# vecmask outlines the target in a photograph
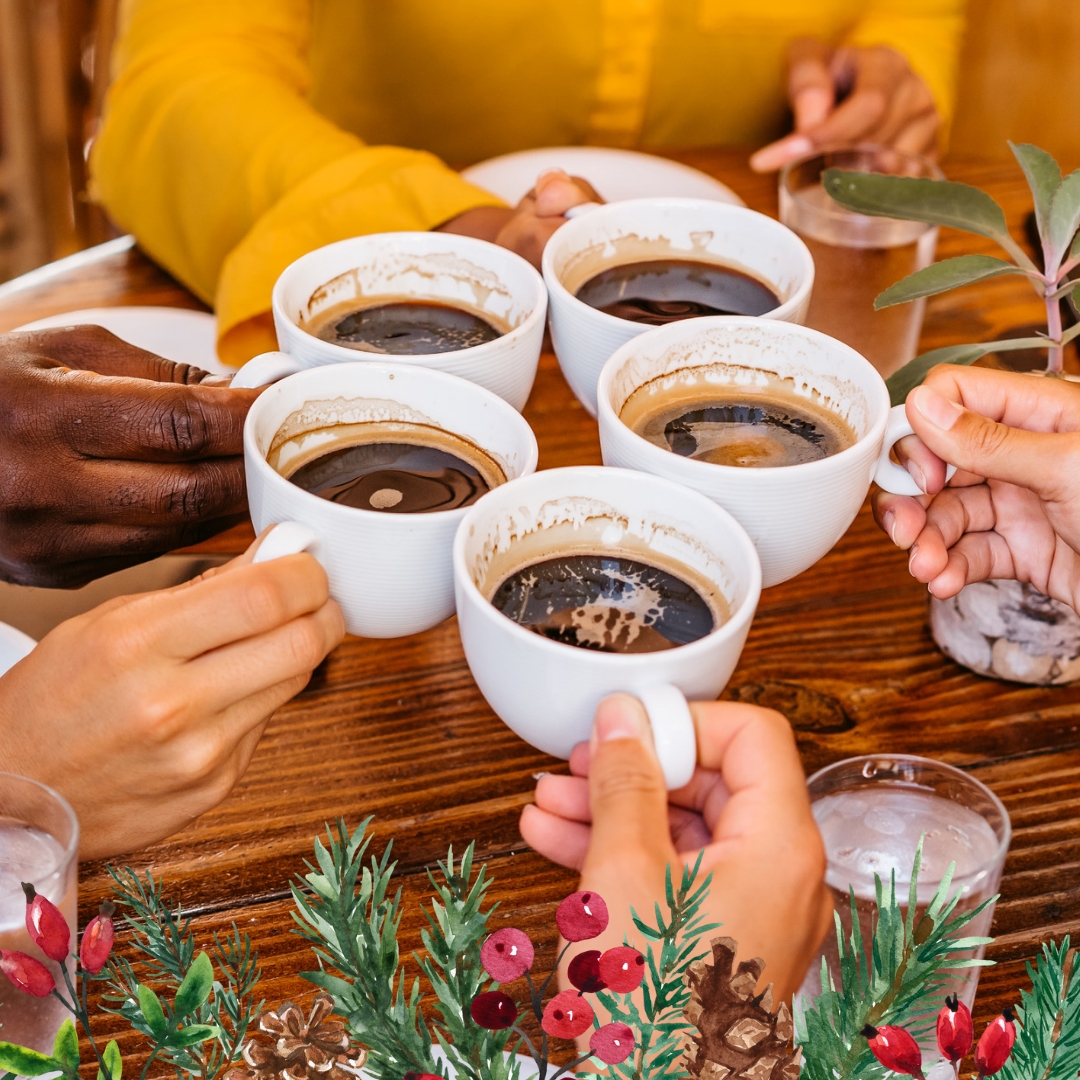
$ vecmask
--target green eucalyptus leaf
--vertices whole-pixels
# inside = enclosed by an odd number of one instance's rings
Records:
[[[174,1014],[179,1018],[189,1015],[207,1001],[213,986],[214,974],[213,966],[208,955],[201,951],[195,958],[177,991],[174,1004]]]
[[[55,1060],[63,1063],[65,1072],[72,1073],[78,1069],[80,1061],[78,1043],[78,1038],[73,1022],[70,1017],[65,1019],[55,1037],[52,1055]]]
[[[168,1026],[161,1003],[154,991],[144,984],[139,984],[137,992],[140,1009],[146,1022],[155,1036],[160,1039],[167,1030]]]
[[[1012,263],[995,257],[982,255],[966,255],[935,263],[912,274],[885,290],[875,298],[874,305],[876,310],[944,292],[954,288],[1006,274],[1019,274],[1024,275],[1024,271]]]
[[[1010,147],[1022,168],[1032,193],[1039,234],[1044,240],[1049,238],[1050,205],[1055,192],[1062,182],[1062,175],[1058,163],[1049,153],[1031,144],[1023,144],[1015,145],[1010,142]]]
[[[217,1037],[219,1033],[219,1028],[213,1025],[199,1024],[191,1024],[171,1033],[168,1040],[168,1046],[176,1048],[188,1047]]]
[[[1063,179],[1054,195],[1050,205],[1048,229],[1050,245],[1052,251],[1053,265],[1045,267],[1048,274],[1055,274],[1064,255],[1074,240],[1080,227],[1080,169]]]
[[[8,1042],[0,1042],[0,1068],[23,1077],[32,1077],[63,1070],[63,1063],[49,1056],[28,1048]]]
[[[102,1055],[105,1064],[109,1071],[109,1076],[105,1077],[100,1067],[97,1073],[97,1080],[121,1080],[122,1070],[122,1057],[116,1040],[111,1040],[107,1045]]]
[[[1019,338],[1000,341],[947,347],[936,349],[917,357],[894,373],[886,382],[892,406],[904,403],[910,391],[920,384],[932,368],[940,364],[970,365],[982,357],[991,353],[1032,348],[1045,348],[1050,344],[1046,338]]]

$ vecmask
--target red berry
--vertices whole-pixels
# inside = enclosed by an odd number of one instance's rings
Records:
[[[444,1080],[444,1078],[435,1074],[419,1073],[409,1071],[404,1074],[403,1080]]]
[[[58,962],[64,962],[68,958],[70,946],[70,931],[66,919],[54,904],[36,891],[32,884],[22,883],[27,902],[25,921],[27,930],[31,938],[47,957]]]
[[[886,1068],[892,1071],[909,1075],[919,1080],[923,1080],[921,1051],[914,1037],[905,1029],[901,1027],[888,1025],[877,1028],[867,1024],[862,1031],[875,1058]]]
[[[605,951],[599,961],[599,973],[608,988],[618,993],[632,992],[642,983],[645,973],[645,958],[638,950],[627,946],[618,946]]]
[[[486,972],[499,983],[509,982],[520,977],[530,970],[534,959],[534,947],[527,934],[517,928],[503,928],[491,934],[485,941],[481,950],[481,962]]]
[[[0,950],[0,969],[12,984],[23,991],[37,997],[47,997],[55,987],[55,981],[52,975],[42,963],[22,952]]]
[[[1004,1065],[1011,1053],[1016,1037],[1016,1031],[1012,1010],[1006,1007],[1001,1014],[988,1025],[979,1040],[975,1053],[975,1063],[980,1077],[995,1075]]]
[[[632,1029],[624,1023],[614,1022],[601,1027],[594,1032],[590,1039],[590,1049],[593,1055],[607,1064],[618,1064],[626,1060],[633,1051],[635,1043]]]
[[[559,993],[547,1003],[542,1017],[541,1026],[546,1033],[554,1037],[566,1039],[573,1039],[584,1033],[593,1023],[593,1011],[586,1000],[575,990],[567,990]]]
[[[80,963],[83,969],[92,974],[97,974],[104,966],[112,949],[114,941],[114,929],[112,915],[115,910],[114,906],[106,900],[99,909],[99,914],[88,925],[84,931],[80,951]]]
[[[944,1058],[954,1063],[962,1060],[970,1051],[974,1039],[971,1013],[967,1006],[958,1000],[956,994],[946,998],[946,1004],[941,1010],[938,1016],[936,1030],[938,1047]]]
[[[556,913],[556,922],[560,933],[565,940],[573,942],[595,938],[607,927],[609,919],[606,903],[599,895],[593,892],[576,892],[565,898],[560,904]]]
[[[472,1001],[470,1012],[473,1020],[480,1026],[489,1030],[509,1029],[517,1019],[518,1011],[516,1004],[507,994],[499,991],[488,991],[477,995]]]
[[[606,988],[606,984],[600,975],[599,962],[601,955],[600,950],[590,950],[579,954],[571,960],[568,969],[568,977],[570,981],[577,990],[583,993],[594,993]]]

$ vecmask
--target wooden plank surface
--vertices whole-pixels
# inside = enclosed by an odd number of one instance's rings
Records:
[[[247,773],[224,804],[172,838],[125,861],[165,876],[172,893],[197,913],[200,934],[226,928],[233,919],[254,935],[267,969],[262,991],[272,1003],[311,994],[297,973],[311,964],[306,945],[290,933],[288,882],[301,868],[321,823],[342,815],[352,823],[372,813],[380,842],[392,837],[407,898],[426,896],[425,866],[474,839],[497,881],[492,896],[505,902],[498,922],[512,918],[539,942],[541,964],[553,960],[555,903],[576,884],[573,876],[524,849],[515,825],[521,807],[532,798],[535,771],[566,768],[519,741],[493,716],[472,682],[452,620],[422,635],[390,642],[349,638],[326,661],[305,691],[273,718]],[[799,578],[765,591],[743,655],[725,695],[781,706],[796,727],[807,772],[854,754],[885,750],[926,754],[962,767],[992,786],[1008,807],[1015,830],[993,932],[1001,936],[989,953],[1001,963],[985,972],[976,1013],[986,1018],[1017,997],[1025,962],[1043,939],[1080,928],[1080,687],[1028,688],[980,678],[958,667],[935,650],[926,627],[926,589],[907,576],[905,558],[879,534],[866,508],[831,554]],[[0,300],[0,329],[76,307],[129,303],[199,305],[137,251],[123,252]],[[930,301],[923,348],[983,338],[1039,320],[1042,307],[1022,280],[1003,279]],[[538,434],[541,468],[601,462],[596,427],[573,398],[552,356],[546,354],[525,415]],[[752,207],[775,214],[775,180],[751,175],[742,153],[697,153],[680,157],[731,185]],[[1019,173],[975,160],[955,160],[946,166],[950,177],[987,187],[1003,204],[1017,232],[1029,207]],[[108,889],[103,865],[91,862],[80,869],[81,923],[92,915]],[[940,255],[993,250],[989,243],[943,231]],[[236,529],[203,547],[221,551],[242,550],[251,529]],[[419,946],[420,911],[411,908],[402,934],[405,948]]]

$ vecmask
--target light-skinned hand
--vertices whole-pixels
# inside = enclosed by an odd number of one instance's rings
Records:
[[[1080,387],[1065,381],[986,369],[943,365],[933,369],[923,384],[908,395],[905,412],[917,435],[897,443],[896,455],[927,494],[917,499],[876,492],[872,504],[877,521],[897,546],[909,550],[909,572],[939,598],[952,597],[966,584],[987,579],[1014,579],[1031,584],[1038,590],[1080,611]],[[945,487],[945,460],[957,466],[959,470]]]
[[[73,806],[81,825],[80,858],[105,857],[139,848],[174,833],[224,799],[245,770],[271,714],[305,686],[315,668],[344,635],[343,617],[329,594],[325,571],[311,555],[301,554],[252,565],[257,542],[244,555],[185,584],[157,592],[115,599],[54,628],[28,656],[0,677],[0,743],[3,768],[38,780],[61,792]]]
[[[82,326],[0,335],[0,579],[31,585],[70,587],[202,539],[242,520],[246,506],[242,438],[245,415],[259,392],[214,385],[215,377],[199,369],[174,363],[127,344],[100,327]]]
[[[790,725],[779,713],[742,703],[693,703],[691,709],[697,733],[699,765],[689,785],[667,793],[645,710],[636,698],[616,694],[599,705],[590,743],[576,746],[570,761],[571,776],[547,775],[538,781],[535,806],[526,806],[520,821],[521,835],[534,849],[558,863],[581,871],[580,889],[595,891],[605,899],[612,920],[604,934],[581,945],[600,950],[622,943],[624,933],[644,951],[645,943],[631,922],[630,907],[650,921],[656,901],[664,906],[665,869],[670,863],[674,879],[703,852],[702,874],[713,873],[711,891],[703,909],[710,921],[724,923],[718,932],[738,940],[740,958],[762,957],[767,964],[762,983],[772,982],[779,1001],[795,992],[832,921],[832,904],[824,882],[824,847],[811,813],[806,783]]]
[[[814,39],[798,39],[788,49],[788,95],[794,115],[794,132],[758,150],[749,161],[754,171],[767,172],[779,169],[789,162],[831,145],[867,142],[935,157],[940,120],[931,94],[925,83],[912,71],[903,55],[886,46],[831,48]]]
[[[473,236],[493,242],[519,254],[539,269],[544,246],[555,230],[565,223],[565,211],[583,203],[603,201],[587,181],[579,177],[572,177],[560,169],[552,169],[540,174],[533,189],[513,209],[492,207],[470,210],[439,227],[437,231]]]

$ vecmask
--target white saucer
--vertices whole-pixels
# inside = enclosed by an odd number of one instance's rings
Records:
[[[218,359],[216,351],[216,319],[212,314],[181,308],[150,306],[124,306],[120,307],[83,309],[44,318],[17,328],[24,331],[79,325],[95,325],[103,327],[130,344],[178,363],[190,364],[216,374],[234,375],[236,369],[226,366]]]
[[[21,631],[5,623],[0,623],[0,676],[31,652],[37,643],[34,639]]]
[[[744,202],[725,185],[697,169],[649,154],[618,149],[595,147],[550,147],[513,153],[490,159],[467,168],[461,174],[465,179],[497,195],[511,205],[515,205],[533,186],[538,175],[546,169],[559,168],[589,181],[605,201],[611,202],[644,197],[681,197],[707,199],[743,207]]]

